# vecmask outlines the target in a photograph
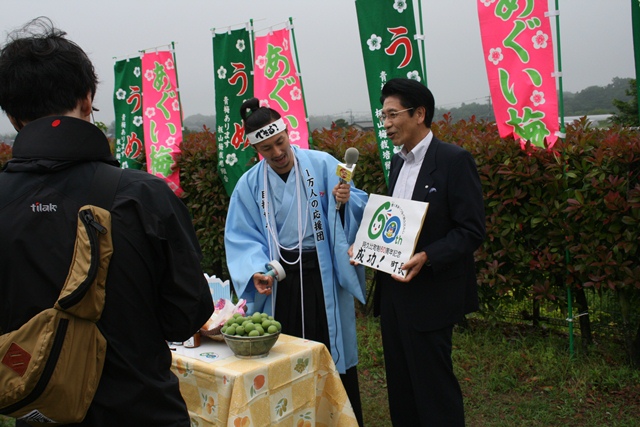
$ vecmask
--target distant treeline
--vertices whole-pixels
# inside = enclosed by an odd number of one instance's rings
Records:
[[[575,93],[564,91],[564,116],[577,116],[607,114],[613,114],[618,112],[613,103],[614,99],[626,102],[631,99],[624,91],[629,88],[630,78],[623,78],[615,77],[610,84],[603,86],[591,86]],[[458,107],[445,108],[437,107],[434,116],[436,120],[441,119],[444,114],[450,113],[453,121],[466,120],[473,116],[478,119],[495,120],[491,103],[489,98],[486,103],[463,103]],[[371,116],[361,113],[357,115],[346,113],[338,113],[334,115],[310,116],[310,126],[312,130],[323,128],[330,128],[334,123],[345,124],[352,124],[356,122],[371,122]],[[215,116],[207,116],[199,114],[189,116],[184,119],[184,126],[187,131],[201,131],[204,125],[215,133]],[[0,141],[12,142],[14,135],[0,135]],[[115,122],[112,122],[108,129],[108,134],[113,135]]]
[[[615,77],[609,85],[605,86],[591,86],[575,93],[565,91],[563,96],[564,108],[564,116],[578,116],[608,114],[613,114],[618,112],[616,108],[613,104],[614,99],[626,102],[631,98],[624,93],[629,87],[630,78],[623,78]],[[469,119],[473,114],[479,119],[495,120],[492,105],[488,102],[483,104],[475,103],[463,104],[459,107],[455,108],[444,108],[436,107],[435,117],[440,118],[447,113],[451,113],[453,120]]]
[[[564,116],[577,116],[618,113],[612,102],[615,99],[627,102],[629,98],[624,91],[629,88],[629,78],[614,77],[609,85],[603,86],[590,86],[576,93],[564,91]],[[463,103],[458,107],[447,108],[437,107],[434,115],[435,119],[441,119],[444,114],[450,113],[454,121],[468,119],[473,115],[478,119],[495,120],[492,106],[489,99],[487,103]],[[352,124],[352,122],[370,122],[372,117],[364,115],[353,116],[346,113],[333,115],[319,116],[310,116],[310,129],[328,128],[338,120]],[[196,131],[201,130],[203,124],[213,130],[215,129],[215,116],[208,116],[197,115],[187,117],[184,122],[186,128]]]
[[[625,93],[625,89],[628,89],[630,78],[622,78],[616,77],[606,86],[592,86],[575,93],[569,92],[564,92],[564,116],[579,116],[601,114],[612,114],[617,112],[612,103],[614,98],[625,102],[630,99]],[[487,103],[463,103],[458,107],[445,108],[437,107],[434,116],[436,120],[441,119],[444,114],[450,113],[454,122],[474,116],[478,119],[495,120],[491,103],[489,99]],[[356,114],[344,112],[331,115],[318,116],[310,115],[310,129],[330,128],[335,122],[350,124],[361,122],[371,122],[371,117],[365,113]],[[186,117],[183,122],[186,130],[198,132],[202,130],[204,126],[215,133],[215,116],[207,116],[199,114]],[[113,121],[108,128],[108,133],[112,135],[115,124]]]

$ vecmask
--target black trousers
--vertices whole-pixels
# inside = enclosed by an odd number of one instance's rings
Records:
[[[302,264],[303,284],[302,288],[304,305],[301,304],[300,275],[300,267],[299,263],[291,265],[281,259],[281,263],[286,273],[286,278],[278,283],[276,291],[276,312],[274,316],[281,324],[283,333],[294,336],[302,337],[302,326],[304,321],[304,335],[306,339],[322,342],[331,353],[331,340],[329,333],[320,268],[316,251],[303,251]],[[357,367],[353,366],[340,376],[360,426],[363,427],[361,403],[357,371]],[[295,261],[299,255],[297,251],[281,251],[282,257],[291,262]],[[304,307],[304,320],[302,314],[302,307]]]
[[[414,426],[429,427],[461,427],[465,425],[463,399],[458,381],[454,374],[451,356],[453,326],[434,331],[418,331],[397,312],[392,302],[381,304],[381,325],[387,381],[390,415],[394,427]]]

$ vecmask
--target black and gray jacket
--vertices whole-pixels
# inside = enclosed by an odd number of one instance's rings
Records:
[[[200,265],[201,254],[188,211],[163,180],[142,171],[124,170],[111,208],[114,251],[107,276],[105,309],[98,325],[107,340],[108,350],[102,378],[92,405],[82,425],[93,426],[132,425],[165,426],[189,426],[189,418],[178,387],[178,379],[170,372],[171,356],[166,341],[186,341],[209,317],[214,307]],[[119,165],[110,152],[108,140],[97,127],[80,119],[58,116],[43,118],[30,123],[19,132],[13,147],[13,156],[0,173],[0,332],[15,330],[39,311],[53,306],[64,283],[72,257],[79,208],[87,202],[93,176],[99,162]]]

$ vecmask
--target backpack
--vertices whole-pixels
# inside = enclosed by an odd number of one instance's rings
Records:
[[[108,210],[88,203],[79,209],[76,238],[71,266],[59,297],[53,307],[41,311],[18,329],[0,336],[0,414],[19,419],[33,425],[47,424],[52,425],[82,422],[96,392],[100,379],[106,355],[107,343],[95,322],[100,319],[105,301],[105,285],[109,263],[113,250],[111,235],[111,216]],[[105,164],[99,164],[91,186],[91,197],[98,196],[101,206],[111,206],[122,170]]]

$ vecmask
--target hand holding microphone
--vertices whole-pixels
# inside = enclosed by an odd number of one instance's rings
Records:
[[[274,281],[283,281],[286,277],[286,272],[278,260],[273,260],[265,265],[266,273],[259,272],[254,274],[253,277],[254,285],[259,294],[270,295],[274,285]]]
[[[355,147],[351,147],[346,150],[344,159],[345,163],[340,163],[337,168],[336,173],[339,178],[340,184],[347,184],[351,182],[354,169],[358,159],[359,155],[358,151]],[[342,202],[336,200],[336,210],[339,210],[342,206]]]

